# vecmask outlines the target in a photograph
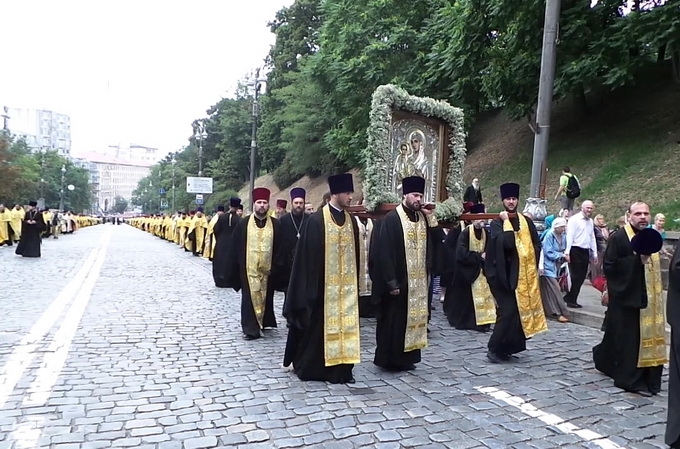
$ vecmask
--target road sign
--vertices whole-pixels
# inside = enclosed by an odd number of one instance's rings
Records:
[[[201,198],[202,199],[197,198],[195,201],[196,204],[198,205],[202,205],[203,203],[203,199]]]
[[[167,209],[168,207],[168,200],[166,199],[161,199],[160,204],[161,209]]]
[[[160,188],[159,191],[158,191],[160,195],[162,195],[166,194],[166,190],[162,188]]]
[[[196,200],[203,200],[203,194],[196,194]]]
[[[209,177],[186,177],[186,193],[213,194],[213,178]]]

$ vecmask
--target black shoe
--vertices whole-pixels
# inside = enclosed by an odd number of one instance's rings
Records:
[[[567,307],[570,308],[582,308],[582,306],[576,303],[568,302],[566,302]]]
[[[492,363],[497,364],[501,363],[506,359],[504,359],[498,354],[497,354],[490,351],[488,352],[487,353],[487,359]]]
[[[639,395],[643,397],[652,397],[652,393],[650,391],[646,390],[639,390],[635,391],[632,391],[630,392]]]
[[[260,337],[260,335],[255,336],[253,335],[244,334],[244,336],[243,338],[250,341],[251,340],[259,339]]]
[[[352,384],[356,383],[356,382],[355,378],[351,377],[346,383],[348,384]]]

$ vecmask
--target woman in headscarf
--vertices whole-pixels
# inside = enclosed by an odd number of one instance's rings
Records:
[[[566,237],[565,233],[567,222],[565,218],[559,217],[553,220],[551,229],[548,231],[542,243],[542,249],[540,273],[540,286],[542,299],[545,313],[548,318],[556,319],[560,322],[569,322],[569,312],[560,289],[558,278],[559,271],[564,259],[566,247]]]

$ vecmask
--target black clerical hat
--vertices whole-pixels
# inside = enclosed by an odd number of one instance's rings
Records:
[[[32,207],[36,207],[38,203],[35,201],[31,201],[27,204]]]
[[[241,204],[240,203],[237,207],[238,210],[244,210],[244,206]]]
[[[218,212],[223,211],[221,212],[225,211],[225,207],[221,205],[217,207],[217,210]]]
[[[343,193],[354,192],[353,182],[353,178],[351,173],[345,173],[343,174],[335,175],[328,177],[328,181],[329,189],[331,194],[336,194]]]
[[[198,207],[196,211],[197,212],[204,212],[204,208],[202,207]]]
[[[472,214],[481,214],[485,213],[485,205],[480,203],[472,206],[471,205],[470,212]]]
[[[402,179],[402,190],[404,195],[412,193],[417,193],[424,194],[425,186],[425,179],[421,177],[417,176],[409,176]]]
[[[643,255],[650,255],[659,252],[663,246],[663,239],[660,233],[654,229],[650,228],[645,228],[635,234],[631,240],[631,245],[634,252]]]
[[[304,200],[306,197],[306,193],[305,189],[298,187],[294,187],[296,188],[291,189],[290,194],[291,200],[293,200],[297,198],[301,198]]]
[[[237,208],[241,203],[241,199],[236,197],[232,197],[231,199],[230,197],[230,207],[235,208]]]
[[[500,193],[502,199],[511,198],[519,198],[520,188],[519,184],[513,183],[505,183],[500,186]]]

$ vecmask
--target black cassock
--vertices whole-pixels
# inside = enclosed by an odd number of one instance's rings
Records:
[[[288,281],[292,267],[296,249],[302,228],[308,217],[304,212],[299,216],[297,216],[291,212],[281,217],[280,221],[281,237],[281,251],[283,263],[281,276],[283,281],[285,281],[284,290],[287,286]]]
[[[470,235],[468,227],[460,234],[457,245],[455,274],[451,289],[453,294],[449,296],[448,289],[444,305],[444,311],[450,324],[458,329],[466,330],[489,331],[490,324],[482,325],[476,325],[476,314],[472,292],[472,285],[481,274],[484,266],[484,260],[478,252],[470,251],[469,244]],[[480,239],[488,232],[483,228],[474,230],[476,239]]]
[[[263,228],[268,220],[272,220],[273,230],[273,247],[270,273],[268,277],[262,328],[277,327],[274,311],[273,297],[274,291],[280,288],[281,259],[280,246],[280,232],[278,220],[272,217],[267,217],[261,221],[253,215],[240,219],[233,233],[227,265],[226,286],[237,291],[241,290],[241,322],[243,333],[247,336],[255,338],[260,336],[261,329],[254,310],[246,270],[247,231],[249,220],[254,219],[258,228]]]
[[[22,229],[20,241],[15,251],[15,254],[25,257],[41,257],[41,248],[40,248],[42,239],[41,234],[46,228],[42,213],[38,212],[35,208],[27,212],[22,222]],[[35,221],[35,224],[27,223],[30,221]]]
[[[667,299],[667,318],[668,322],[671,327],[671,337],[669,371],[668,396],[668,412],[667,425],[665,439],[666,444],[674,448],[680,448],[680,243],[676,245],[674,255],[669,266],[669,281]]]
[[[605,323],[605,332],[602,342],[593,348],[593,360],[597,369],[614,380],[615,386],[631,392],[644,391],[655,393],[660,391],[663,366],[637,368],[640,339],[640,309],[646,308],[648,304],[644,266],[639,255],[634,255],[628,234],[622,229],[611,235],[608,241],[603,262],[603,270],[607,279],[607,286],[609,301]]]
[[[404,352],[408,310],[408,274],[402,223],[397,211],[393,210],[386,214],[379,227],[374,256],[373,298],[376,303],[376,339],[377,345],[374,360],[374,364],[385,369],[398,371],[410,368],[421,360],[421,349]],[[437,243],[441,244],[441,237],[439,228],[428,227],[427,250],[427,272],[432,274],[435,258],[435,250]],[[417,214],[404,206],[406,214],[410,221],[414,222],[418,219],[425,219],[424,215]],[[390,291],[400,289],[400,295],[391,295]]]
[[[284,305],[283,314],[290,324],[284,358],[284,366],[288,366],[292,363],[296,373],[301,380],[327,381],[333,383],[346,383],[353,379],[352,372],[354,364],[342,364],[325,367],[324,342],[324,329],[325,272],[325,225],[322,208],[317,212],[307,217],[298,242],[287,290],[287,299]],[[358,282],[359,268],[359,237],[356,222],[349,217],[352,223]],[[345,215],[327,204],[338,226],[344,225]]]
[[[524,351],[526,347],[526,338],[521,321],[515,291],[518,285],[519,269],[519,258],[515,244],[515,233],[511,231],[503,231],[503,220],[498,218],[491,221],[489,240],[487,240],[487,248],[484,269],[490,289],[497,303],[497,317],[493,332],[488,343],[488,351],[500,356],[506,356]],[[535,254],[537,267],[540,254],[541,246],[536,229],[532,220],[527,217],[526,221],[530,232]],[[514,217],[509,219],[515,232],[519,230],[519,218]]]
[[[457,293],[453,288],[453,281],[455,277],[456,263],[456,252],[458,239],[461,233],[461,228],[459,222],[451,227],[442,245],[442,262],[441,287],[446,289],[446,293],[444,297],[443,310],[448,317],[447,309],[449,309]]]
[[[230,246],[233,236],[233,232],[240,220],[236,213],[225,213],[220,216],[213,229],[213,236],[216,240],[215,250],[213,254],[212,269],[214,282],[217,287],[226,288],[227,284],[226,280],[228,260],[232,255],[230,251]]]

